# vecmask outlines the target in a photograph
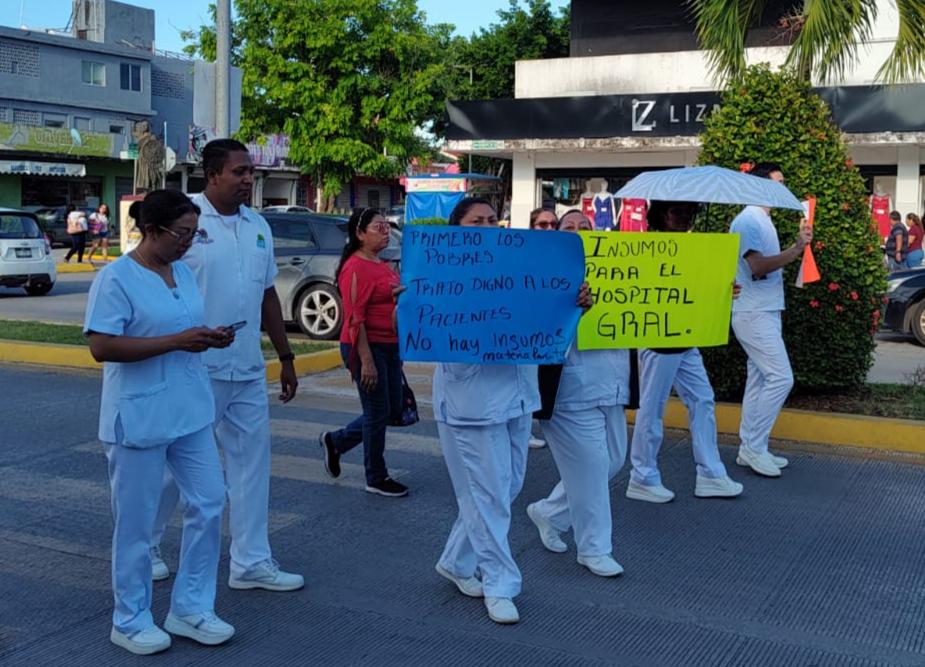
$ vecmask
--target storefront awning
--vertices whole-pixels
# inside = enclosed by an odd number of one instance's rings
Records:
[[[0,160],[0,174],[8,174],[42,176],[82,177],[86,175],[86,168],[84,164],[70,163],[57,163],[23,160]]]

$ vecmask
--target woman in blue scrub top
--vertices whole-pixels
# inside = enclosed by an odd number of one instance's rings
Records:
[[[91,286],[84,327],[94,359],[104,363],[99,430],[108,461],[114,525],[112,548],[113,622],[110,641],[138,655],[158,652],[170,647],[170,637],[155,624],[151,611],[152,569],[149,551],[165,465],[177,481],[186,504],[180,563],[164,628],[169,632],[207,644],[219,644],[233,636],[234,628],[214,615],[214,606],[225,484],[212,430],[214,411],[211,384],[198,354],[211,347],[227,347],[233,340],[232,330],[203,327],[203,303],[191,270],[179,260],[198,236],[198,209],[182,192],[159,190],[134,203],[130,212],[144,235],[137,249],[101,270]]]
[[[729,477],[718,451],[714,396],[699,350],[695,348],[662,348],[639,350],[640,407],[637,411],[631,447],[632,470],[626,494],[628,498],[655,503],[664,503],[673,500],[675,493],[663,486],[657,460],[663,437],[663,414],[673,385],[689,414],[693,456],[696,466],[695,496],[701,498],[726,498],[738,496],[743,490],[743,486]],[[648,211],[649,232],[687,232],[692,228],[699,204],[688,202],[653,201]],[[734,299],[740,288],[733,284]]]
[[[543,545],[550,551],[562,554],[568,549],[560,534],[573,527],[577,550],[577,561],[596,575],[610,577],[620,575],[624,569],[612,556],[612,522],[609,481],[624,465],[627,447],[627,430],[624,409],[630,398],[630,364],[628,350],[593,350],[579,351],[574,342],[565,361],[557,387],[550,388],[555,400],[550,419],[543,422],[543,429],[561,478],[548,497],[528,506],[527,513],[537,528]],[[581,211],[574,210],[563,215],[558,224],[558,230],[576,233],[588,223]]]
[[[533,412],[540,408],[536,365],[482,365],[455,363],[437,364],[433,385],[434,415],[444,456],[457,500],[459,512],[436,568],[438,573],[453,582],[462,593],[471,597],[483,597],[490,618],[497,623],[516,623],[520,617],[512,599],[521,591],[521,574],[512,556],[508,540],[512,503],[523,485]],[[449,224],[463,226],[498,227],[497,213],[486,199],[470,197],[460,201],[450,215]],[[579,297],[579,306],[591,303],[587,286],[583,284]]]

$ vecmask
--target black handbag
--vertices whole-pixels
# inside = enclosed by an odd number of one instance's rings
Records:
[[[416,399],[412,389],[408,383],[404,372],[402,372],[402,387],[401,410],[393,419],[391,426],[403,427],[412,425],[420,421]]]

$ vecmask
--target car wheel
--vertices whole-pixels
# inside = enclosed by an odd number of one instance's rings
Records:
[[[921,345],[925,346],[925,300],[921,300],[914,308],[910,322],[911,330],[917,340]]]
[[[336,338],[340,332],[342,313],[342,308],[339,295],[335,289],[328,285],[320,283],[308,287],[300,296],[297,303],[295,318],[302,331],[311,338],[319,340],[330,340]]]
[[[28,295],[33,296],[43,296],[48,294],[54,286],[54,283],[41,283],[34,285],[26,285],[24,288]]]

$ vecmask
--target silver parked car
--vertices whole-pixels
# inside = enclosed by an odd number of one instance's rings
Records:
[[[262,208],[260,212],[264,214],[271,213],[315,213],[313,209],[304,206],[292,205],[272,205]]]
[[[314,339],[330,340],[338,338],[342,324],[343,310],[339,293],[335,285],[335,274],[347,237],[347,217],[320,214],[263,213],[273,232],[275,261],[278,269],[275,285],[282,304],[284,320],[297,323],[305,334]],[[400,259],[401,233],[393,228],[389,247],[379,256],[397,265]]]

